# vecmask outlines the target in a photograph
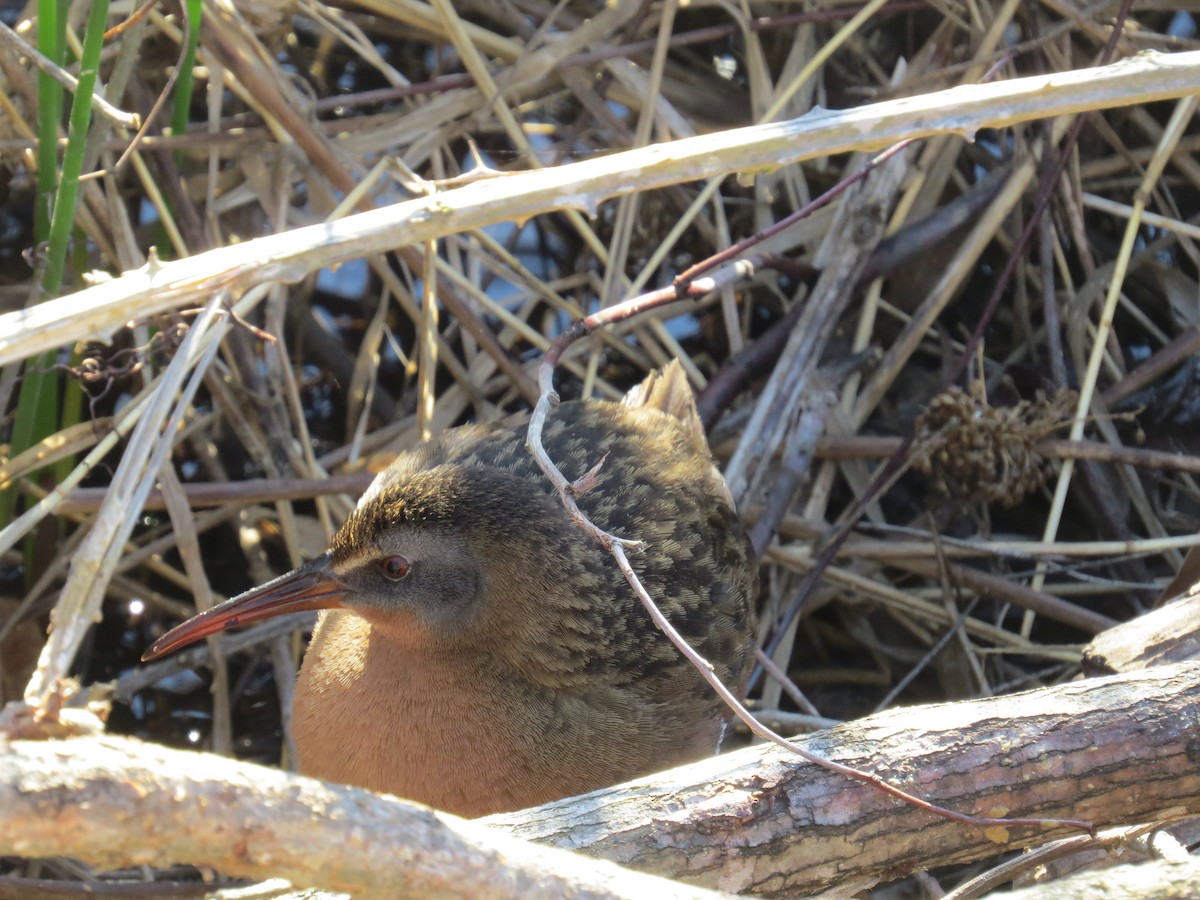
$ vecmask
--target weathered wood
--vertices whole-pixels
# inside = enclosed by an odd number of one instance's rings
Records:
[[[1193,860],[1185,862],[1159,860],[1078,873],[1046,884],[1025,887],[1004,895],[1005,900],[1173,900],[1195,896],[1200,877],[1200,861]]]
[[[1084,650],[1084,667],[1094,673],[1125,672],[1157,665],[1196,658],[1200,651],[1200,594],[1190,593],[1180,599],[1102,632],[1093,639]]]
[[[407,802],[204,753],[174,750],[125,738],[93,736],[47,741],[6,740],[0,735],[0,854],[34,857],[67,855],[104,869],[146,864],[164,868],[180,862],[209,866],[227,874],[257,877],[282,876],[299,886],[314,886],[371,897],[536,898],[714,898],[711,892],[625,870],[605,862],[523,842],[472,823]]]
[[[907,806],[869,787],[792,758],[777,748],[752,748],[617,788],[480,821],[527,839],[577,849],[640,869],[733,891],[795,896],[833,889],[841,896],[926,868],[984,858],[1006,849],[1038,845],[1066,831],[997,827],[981,830],[960,825]],[[1082,818],[1101,826],[1165,819],[1200,812],[1200,780],[1193,724],[1200,713],[1200,663],[1186,663],[1133,674],[1094,679],[993,699],[894,710],[799,739],[804,748],[846,764],[863,767],[920,796],[969,814]]]

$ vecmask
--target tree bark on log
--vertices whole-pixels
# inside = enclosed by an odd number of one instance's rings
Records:
[[[1131,671],[1195,658],[1200,652],[1200,594],[1190,591],[1186,596],[1098,634],[1084,650],[1084,669],[1093,674]]]
[[[69,855],[103,867],[191,862],[250,877],[284,876],[296,883],[369,893],[488,897],[577,896],[672,894],[690,889],[664,882],[614,889],[622,872],[604,868],[599,885],[577,880],[592,864],[558,852],[520,845],[513,836],[576,850],[668,877],[728,890],[797,896],[830,889],[843,896],[920,869],[977,859],[1048,841],[1065,829],[967,827],[913,808],[871,788],[797,759],[777,748],[749,748],[640,781],[516,813],[467,822],[396,800],[230,760],[111,737],[6,742],[0,736],[0,852],[30,856]],[[1192,726],[1200,715],[1200,662],[1190,662],[991,699],[889,711],[800,739],[807,750],[872,771],[923,797],[969,814],[1084,818],[1102,826],[1171,819],[1200,812],[1200,743]]]
[[[752,748],[623,786],[515,813],[488,817],[479,821],[530,840],[576,849],[645,871],[731,891],[770,895],[805,895],[831,889],[844,896],[922,869],[985,858],[1003,850],[1034,846],[1069,832],[1059,829],[967,827],[930,814],[772,748]],[[1193,726],[1200,714],[1200,664],[1191,662],[1124,675],[1094,679],[997,698],[893,710],[798,739],[805,749],[846,764],[864,768],[921,797],[972,815],[1085,819],[1102,826],[1171,819],[1200,812],[1200,743]]]

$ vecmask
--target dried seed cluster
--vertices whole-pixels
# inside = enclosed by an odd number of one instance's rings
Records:
[[[1074,392],[1062,392],[1049,399],[1039,394],[1035,400],[1022,400],[1012,407],[991,407],[982,391],[970,393],[958,387],[953,387],[933,399],[917,420],[918,445],[916,467],[931,478],[940,492],[956,500],[970,502],[998,503],[1006,507],[1015,505],[1044,482],[1046,462],[1036,449],[1038,442],[1054,431],[1069,426],[1076,399]]]

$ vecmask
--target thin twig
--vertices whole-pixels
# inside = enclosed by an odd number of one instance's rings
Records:
[[[714,691],[753,734],[787,749],[809,762],[867,784],[916,807],[966,825],[983,828],[999,825],[1047,828],[1066,827],[1094,833],[1094,826],[1086,821],[1070,819],[1011,818],[974,816],[943,808],[891,785],[878,776],[813,754],[761,723],[723,683],[712,665],[693,648],[663,615],[640,581],[628,560],[626,548],[640,549],[645,545],[639,540],[614,535],[596,526],[579,508],[574,496],[577,487],[565,477],[548,455],[541,441],[541,435],[548,412],[560,402],[553,386],[553,372],[558,359],[570,344],[608,321],[630,316],[649,306],[643,298],[635,298],[625,304],[610,308],[575,324],[558,339],[539,367],[538,382],[541,393],[528,427],[526,446],[552,483],[573,520],[609,551],[628,583],[656,625],[679,651],[696,669]],[[698,283],[694,281],[686,286],[689,291]]]
[[[4,21],[0,19],[0,44],[4,44],[16,57],[26,57],[40,69],[72,93],[78,89],[78,79],[48,59],[25,41]],[[128,113],[115,107],[95,91],[92,97],[92,108],[119,127],[134,129],[138,128],[140,117],[135,113]]]

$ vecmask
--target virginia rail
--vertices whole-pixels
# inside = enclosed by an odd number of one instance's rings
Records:
[[[158,639],[143,657],[152,659],[236,625],[298,610],[323,609],[299,674],[292,720],[301,773],[399,795],[468,817],[528,807],[681,764],[716,752],[725,721],[722,703],[652,623],[606,551],[575,525],[524,445],[525,426],[509,424],[458,427],[399,457],[374,480],[323,556],[189,620]],[[643,583],[669,620],[734,689],[744,681],[750,663],[756,567],[724,481],[713,463],[684,372],[677,362],[647,378],[620,402],[564,402],[550,417],[543,436],[544,447],[570,480],[603,463],[578,505],[601,528],[648,545],[630,558]]]

